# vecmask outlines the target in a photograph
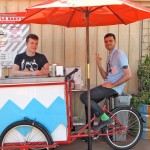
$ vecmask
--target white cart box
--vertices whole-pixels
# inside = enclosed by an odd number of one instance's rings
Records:
[[[13,123],[17,121],[23,120],[25,116],[26,117],[32,120],[34,120],[40,123],[48,130],[51,135],[53,139],[53,141],[66,141],[68,136],[68,127],[67,116],[66,99],[67,101],[66,92],[66,83],[64,82],[43,82],[41,83],[26,83],[8,84],[4,84],[0,83],[0,119],[1,123],[0,128],[0,134],[3,132],[6,127]],[[4,80],[0,80],[3,81],[4,83]]]

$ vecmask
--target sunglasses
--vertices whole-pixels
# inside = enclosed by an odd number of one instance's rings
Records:
[[[109,73],[110,72],[111,74],[112,70],[111,68],[110,59],[107,64],[107,72]]]

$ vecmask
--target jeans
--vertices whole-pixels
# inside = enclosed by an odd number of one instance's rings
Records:
[[[117,92],[114,90],[110,88],[106,88],[101,86],[98,86],[90,90],[90,94],[91,106],[91,118],[93,118],[95,114],[96,117],[100,117],[104,113],[102,109],[102,108],[97,104],[103,100],[103,99],[108,98],[116,94]],[[84,92],[80,95],[80,99],[81,101],[85,106],[86,122],[87,124],[88,120],[87,122],[88,118],[88,97],[87,93],[88,95],[87,91],[85,92]]]

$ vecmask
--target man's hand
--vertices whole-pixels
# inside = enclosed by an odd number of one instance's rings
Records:
[[[107,77],[107,71],[106,73],[102,66],[102,62],[101,64],[102,59],[99,55],[99,53],[96,53],[96,62],[100,73],[103,79],[106,79]]]
[[[42,76],[43,75],[41,71],[39,70],[35,70],[37,71],[33,71],[32,74],[34,76]]]
[[[29,69],[24,69],[23,72],[25,72],[29,75],[34,76],[42,76],[43,75],[41,71],[39,70],[33,71],[27,70]]]
[[[102,86],[108,88],[113,88],[114,86],[112,82],[106,82],[101,85]]]
[[[102,59],[99,55],[99,53],[96,53],[96,61],[98,66],[99,66],[100,68]]]
[[[23,71],[24,72],[30,72],[30,69],[29,71],[26,67]]]

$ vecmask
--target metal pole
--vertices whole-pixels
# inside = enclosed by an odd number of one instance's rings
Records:
[[[91,109],[90,94],[90,59],[89,44],[89,12],[87,9],[85,13],[86,19],[86,41],[87,57],[87,89],[88,93],[87,91],[88,95],[88,150],[92,150],[92,144],[91,129],[91,122],[90,124],[91,116]]]

